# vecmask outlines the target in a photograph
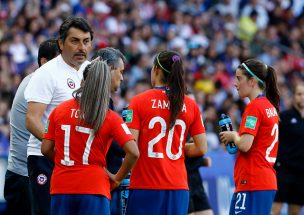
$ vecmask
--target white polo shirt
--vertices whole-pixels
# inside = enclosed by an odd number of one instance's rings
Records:
[[[83,76],[83,69],[91,62],[87,61],[83,63],[78,71],[73,68],[66,63],[63,59],[61,55],[49,61],[45,64],[36,70],[27,87],[26,88],[24,95],[27,102],[37,102],[47,104],[47,107],[43,115],[42,121],[45,124],[52,110],[62,102],[72,98],[72,93],[81,86],[80,85]],[[41,143],[35,136],[31,134],[28,145],[27,152],[27,156],[31,155],[35,155],[42,156],[41,151]]]

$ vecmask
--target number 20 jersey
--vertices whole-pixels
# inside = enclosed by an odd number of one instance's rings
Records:
[[[184,160],[184,147],[188,133],[192,136],[199,134],[206,132],[205,131],[199,108],[195,101],[185,95],[183,110],[177,119],[173,128],[169,132],[169,121],[170,115],[169,102],[165,91],[160,89],[151,89],[134,97],[130,102],[129,108],[129,113],[126,121],[129,128],[139,130],[138,145],[140,153],[140,157],[132,171],[131,175],[130,186],[131,189],[143,189],[166,190],[188,190],[187,175]]]

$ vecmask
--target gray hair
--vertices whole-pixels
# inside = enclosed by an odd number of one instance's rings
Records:
[[[126,63],[126,57],[122,54],[120,50],[110,47],[106,47],[108,48],[103,48],[98,50],[92,58],[92,60],[98,57],[98,55],[101,59],[102,60],[106,61],[109,67],[113,67],[111,68],[116,69],[118,66],[119,59],[121,58],[124,63]]]
[[[85,67],[84,74],[83,85],[77,90],[72,95],[79,101],[80,111],[80,120],[93,127],[95,133],[97,133],[104,121],[109,107],[109,103],[111,90],[111,73],[107,64],[105,61],[97,61]]]

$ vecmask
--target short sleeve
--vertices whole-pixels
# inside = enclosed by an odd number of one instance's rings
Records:
[[[248,105],[243,114],[243,115],[240,127],[239,134],[241,135],[245,133],[250,134],[254,136],[256,136],[257,132],[259,128],[262,116],[260,113],[260,112],[259,108],[254,105]]]
[[[118,114],[113,111],[109,111],[111,112],[111,116],[110,120],[111,124],[110,129],[112,138],[122,147],[125,143],[131,140],[135,140],[135,139],[132,135],[128,127]]]
[[[190,125],[189,132],[191,136],[197,135],[198,134],[205,133],[205,129],[202,116],[199,109],[198,105],[196,103],[194,104],[193,119],[194,119],[192,124]]]
[[[51,102],[54,91],[56,84],[53,78],[52,79],[51,71],[49,71],[44,68],[39,68],[39,69],[35,71],[25,90],[24,95],[25,98],[27,102],[37,102],[41,103],[48,104]]]

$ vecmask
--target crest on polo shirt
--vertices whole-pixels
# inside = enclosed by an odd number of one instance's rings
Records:
[[[67,84],[69,88],[74,89],[76,85],[74,81],[70,78],[67,79]]]
[[[37,183],[41,185],[42,185],[46,184],[47,180],[47,176],[44,174],[39,174],[37,177]]]

